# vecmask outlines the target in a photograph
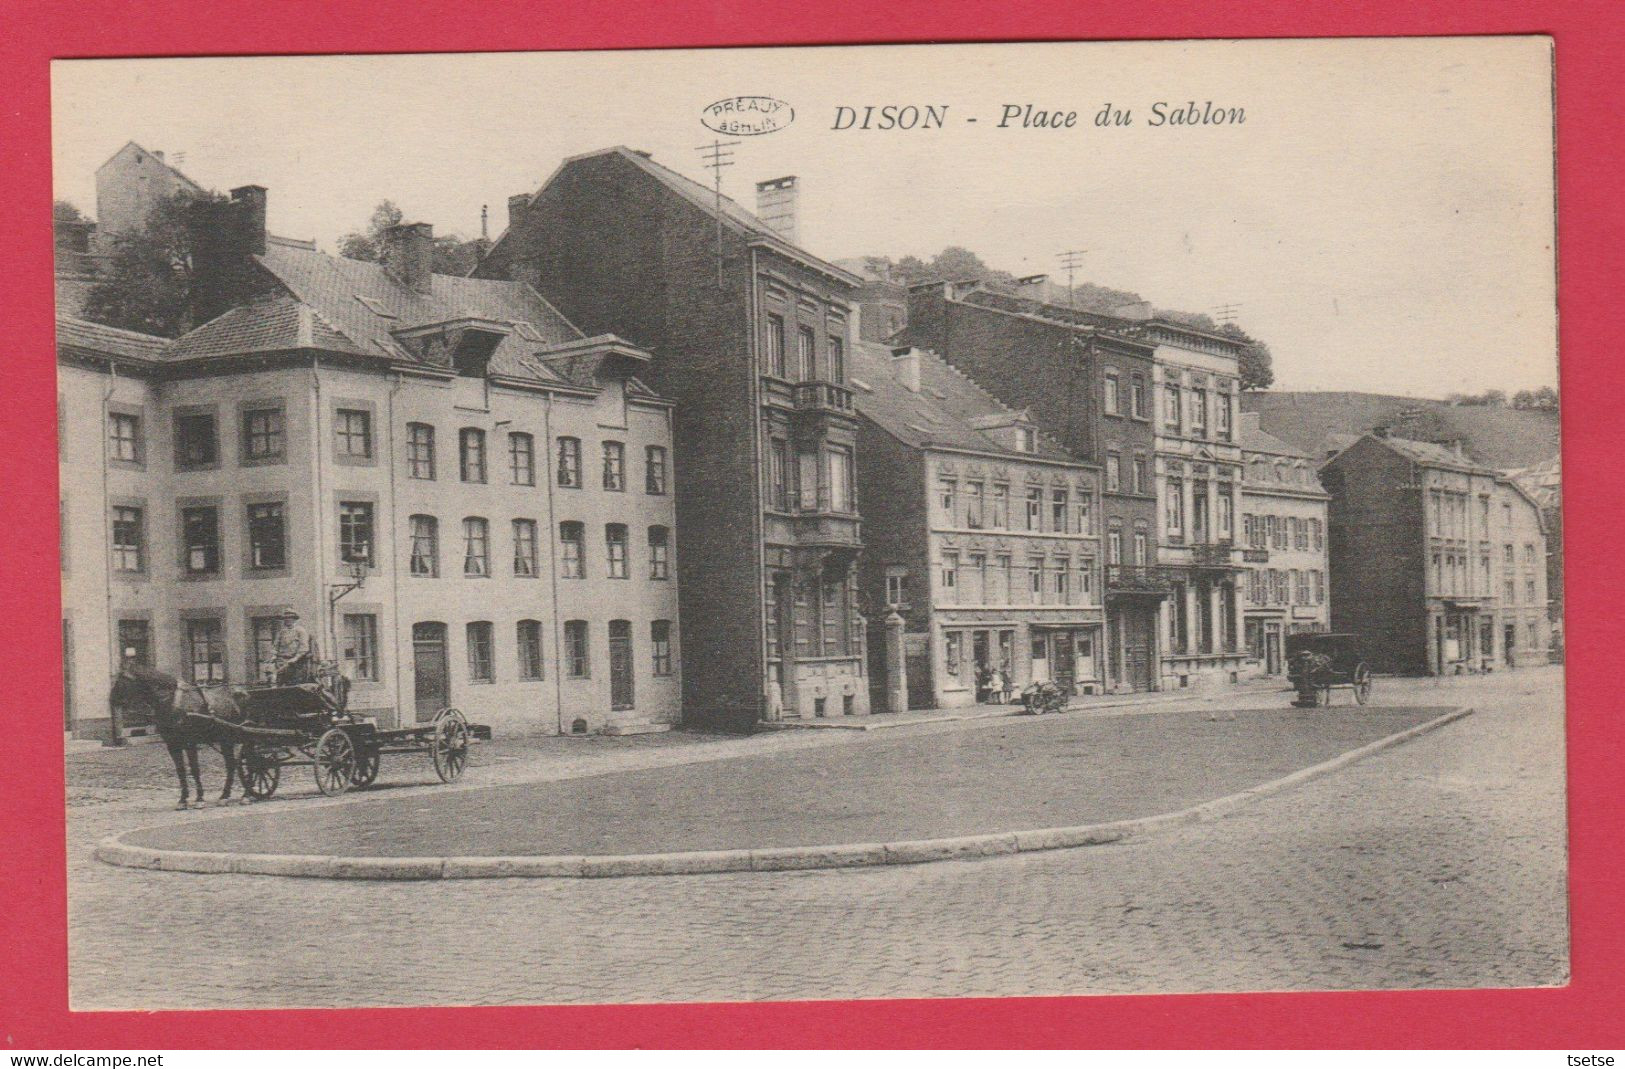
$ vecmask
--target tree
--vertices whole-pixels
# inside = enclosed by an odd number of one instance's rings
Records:
[[[1244,346],[1239,355],[1239,369],[1240,389],[1244,391],[1267,389],[1273,382],[1273,360],[1271,351],[1267,344],[1253,337],[1232,322],[1219,325],[1218,333],[1243,342]]]
[[[339,239],[339,255],[356,260],[377,263],[381,258],[384,231],[404,221],[404,212],[390,200],[385,199],[375,207],[364,230],[350,232]],[[432,250],[431,269],[434,273],[463,276],[471,272],[485,251],[486,245],[479,239],[464,241],[456,234],[435,236]]]
[[[202,200],[225,201],[223,195],[182,191],[152,207],[143,229],[113,236],[114,253],[100,280],[88,292],[81,315],[93,322],[164,337],[177,337],[190,327],[190,302],[193,265],[191,235],[187,219],[192,205]]]
[[[62,199],[55,199],[53,203],[52,217],[54,222],[68,222],[75,223],[88,221],[81,211],[72,202]]]
[[[1533,391],[1518,391],[1512,398],[1513,409],[1536,411],[1557,411],[1559,396],[1556,390],[1550,387],[1542,387]]]
[[[1508,400],[1507,395],[1504,390],[1490,389],[1478,394],[1451,393],[1445,399],[1448,404],[1460,406],[1485,407],[1506,407]]]

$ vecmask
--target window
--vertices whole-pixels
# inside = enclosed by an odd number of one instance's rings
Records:
[[[827,380],[839,384],[844,382],[845,378],[844,369],[844,338],[831,334],[827,339],[827,357],[828,367],[826,376]]]
[[[671,645],[671,622],[667,620],[655,620],[651,622],[651,632],[652,674],[657,677],[666,677],[673,675],[673,663]]]
[[[1107,560],[1109,564],[1117,565],[1122,563],[1123,557],[1123,532],[1119,529],[1109,529],[1107,536]]]
[[[1301,517],[1292,517],[1290,521],[1293,548],[1297,550],[1307,550],[1309,544],[1307,526]]]
[[[991,502],[991,509],[990,526],[995,529],[1007,529],[1009,525],[1009,486],[1002,484],[998,484],[993,487]]]
[[[585,578],[584,546],[584,524],[573,521],[565,521],[560,524],[560,533],[561,557],[560,572],[561,578],[572,579]]]
[[[603,458],[602,485],[605,490],[618,491],[625,491],[625,448],[623,443],[615,441],[605,441],[602,446]]]
[[[1324,549],[1324,534],[1322,522],[1319,518],[1310,518],[1309,523],[1313,549],[1318,551]]]
[[[1090,558],[1081,558],[1078,562],[1077,583],[1076,587],[1080,603],[1086,605],[1094,604],[1094,560]]]
[[[1149,555],[1148,550],[1149,538],[1147,532],[1137,529],[1133,535],[1133,563],[1137,566],[1143,566],[1147,564]]]
[[[785,325],[782,317],[774,314],[768,314],[765,323],[765,345],[768,374],[782,379],[786,377],[785,350]]]
[[[340,458],[355,460],[371,459],[373,455],[373,442],[370,411],[362,409],[341,408],[336,411],[334,427],[336,455]]]
[[[1028,454],[1035,453],[1037,446],[1037,433],[1032,427],[1018,426],[1016,430],[1015,448],[1017,452]]]
[[[1524,559],[1526,563],[1534,564],[1537,558],[1535,543],[1524,543]]]
[[[940,479],[939,484],[939,505],[945,521],[948,526],[953,526],[957,524],[957,482],[953,479]]]
[[[1121,489],[1122,461],[1121,453],[1113,452],[1108,452],[1105,472],[1106,488],[1107,492],[1117,492]]]
[[[804,382],[814,380],[816,371],[814,343],[814,333],[810,328],[800,327],[797,332],[797,365],[798,381]]]
[[[940,578],[940,583],[945,595],[945,600],[953,600],[954,595],[957,585],[959,558],[958,554],[954,552],[944,552],[941,557]]]
[[[1526,632],[1528,646],[1532,648],[1538,648],[1540,644],[1539,637],[1538,624],[1534,620],[1527,623]]]
[[[965,524],[967,528],[979,529],[983,527],[983,483],[976,481],[968,481],[965,486]]]
[[[993,567],[988,576],[985,598],[987,604],[1008,604],[1010,600],[1010,584],[1012,565],[1012,557],[1007,554],[1001,554],[995,557]]]
[[[1219,392],[1216,396],[1216,401],[1214,410],[1216,435],[1219,439],[1227,441],[1232,438],[1232,426],[1231,395],[1227,392]]]
[[[420,577],[435,577],[439,576],[438,559],[438,531],[436,518],[428,515],[414,515],[409,518],[410,547],[409,568],[410,575]]]
[[[183,545],[182,564],[185,574],[195,576],[219,573],[220,567],[220,530],[218,509],[211,506],[201,506],[181,509],[181,521]]]
[[[1514,548],[1512,544],[1504,544],[1504,564],[1510,566],[1514,564]]]
[[[120,412],[110,412],[109,417],[109,460],[134,464],[141,464],[143,457],[141,434],[141,418],[135,414]]]
[[[185,627],[188,655],[188,675],[191,682],[198,685],[223,684],[227,682],[223,622],[217,618],[186,619]]]
[[[1294,603],[1301,605],[1310,604],[1310,581],[1308,572],[1296,569],[1291,570],[1294,593]]]
[[[1536,593],[1536,581],[1532,578],[1525,578],[1525,603],[1533,603],[1537,600]]]
[[[822,657],[846,656],[850,651],[850,640],[849,585],[846,579],[825,575],[820,580],[821,604],[820,620],[822,636]]]
[[[1085,493],[1081,493],[1077,505],[1077,533],[1085,535],[1093,535],[1095,531],[1092,501]]]
[[[1167,481],[1167,488],[1165,514],[1166,531],[1171,535],[1177,535],[1183,531],[1184,519],[1183,496],[1183,479],[1170,477]]]
[[[670,578],[670,565],[669,532],[665,526],[650,526],[647,531],[649,548],[650,578],[654,580],[665,580]]]
[[[1320,605],[1325,603],[1325,579],[1324,572],[1320,570],[1312,571],[1314,603]]]
[[[460,454],[460,475],[462,482],[485,483],[487,479],[486,444],[485,431],[475,428],[464,428],[459,432]]]
[[[789,511],[791,506],[789,490],[789,464],[788,443],[782,439],[771,439],[770,444],[769,467],[770,489],[770,507],[780,511]]]
[[[533,435],[521,432],[513,432],[508,435],[511,479],[514,485],[535,486],[535,460]]]
[[[1217,513],[1217,537],[1222,540],[1228,540],[1232,538],[1234,533],[1234,501],[1232,483],[1219,483],[1218,488],[1218,495],[1216,499]]]
[[[134,650],[134,658],[140,663],[149,667],[153,667],[150,621],[143,619],[120,619],[117,625],[118,646],[117,657],[122,658],[125,652]]]
[[[144,527],[144,512],[141,507],[117,506],[112,509],[112,553],[114,571],[126,573],[141,573],[146,571]]]
[[[1181,391],[1179,386],[1168,383],[1165,387],[1165,425],[1171,429],[1178,430],[1181,424]]]
[[[245,408],[242,413],[242,454],[245,463],[265,463],[283,459],[285,447],[284,414],[280,407]]]
[[[247,522],[249,545],[249,568],[256,570],[279,570],[287,567],[286,541],[284,514],[284,506],[280,503],[267,503],[251,504],[247,506]]]
[[[489,683],[494,681],[493,636],[493,627],[489,621],[469,622],[466,627],[468,667],[468,679],[470,683]]]
[[[249,650],[248,679],[252,682],[265,683],[274,682],[276,666],[275,644],[280,628],[280,619],[275,616],[255,616],[249,620],[250,646]]]
[[[986,555],[982,553],[969,553],[960,580],[960,603],[970,605],[985,604]]]
[[[963,654],[963,633],[955,631],[949,631],[944,634],[945,647],[944,658],[944,671],[951,676],[958,676],[961,670]]]
[[[560,437],[557,441],[557,485],[561,487],[578,488],[582,486],[582,455],[580,439],[572,437]]]
[[[1143,454],[1136,454],[1133,463],[1132,491],[1137,494],[1144,494],[1149,492],[1150,483],[1148,458]]]
[[[1192,482],[1191,530],[1193,542],[1202,543],[1207,542],[1208,530],[1208,517],[1209,507],[1208,484],[1205,480],[1197,479]]]
[[[1044,561],[1043,557],[1030,557],[1028,564],[1028,592],[1030,596],[1029,601],[1033,603],[1040,603],[1043,599],[1044,585],[1043,581]]]
[[[192,469],[212,467],[218,463],[218,443],[215,417],[211,414],[188,414],[175,416],[175,460],[177,469]]]
[[[856,510],[852,496],[853,476],[853,465],[851,452],[845,448],[831,447],[826,454],[826,459],[830,505],[831,510],[843,513],[850,513]]]
[[[1069,492],[1065,489],[1056,488],[1051,493],[1051,530],[1057,533],[1067,533],[1069,524]]]
[[[489,558],[489,527],[486,519],[478,517],[468,517],[463,520],[463,528],[465,547],[463,571],[465,576],[481,577],[490,575]]]
[[[1066,558],[1059,558],[1056,562],[1052,575],[1053,592],[1055,603],[1064,604],[1068,602],[1070,574],[1070,560]]]
[[[341,657],[346,675],[353,681],[377,681],[380,677],[378,658],[378,631],[377,616],[372,614],[345,614],[343,618]]]
[[[1191,393],[1190,416],[1191,430],[1194,435],[1201,437],[1206,437],[1207,391],[1202,389],[1193,389]]]
[[[1105,374],[1103,408],[1105,413],[1115,415],[1120,413],[1120,381],[1116,370],[1108,369]]]
[[[653,495],[662,495],[668,492],[667,450],[661,446],[647,446],[646,451],[646,493]]]
[[[605,530],[607,561],[607,574],[609,578],[625,579],[629,577],[628,564],[627,527],[623,524],[607,524]]]
[[[1136,373],[1131,376],[1131,412],[1133,417],[1139,419],[1147,419],[1148,415],[1146,407],[1146,387],[1143,375]]]
[[[1038,531],[1042,530],[1043,492],[1042,488],[1032,488],[1027,491],[1026,506],[1026,529],[1030,531]]]
[[[1503,589],[1503,599],[1509,605],[1515,601],[1515,582],[1513,578],[1508,577],[1504,580]]]
[[[590,672],[588,633],[588,622],[581,620],[566,621],[564,630],[566,670],[568,675],[573,678],[587,678]]]
[[[410,478],[429,480],[435,479],[435,446],[434,427],[427,424],[414,422],[407,425],[407,456],[408,474]]]
[[[543,657],[542,626],[538,620],[519,620],[516,625],[516,635],[518,670],[518,679],[525,681],[543,680],[545,674]]]
[[[373,505],[367,502],[339,502],[339,538],[340,560],[346,563],[370,564],[372,557],[373,533]]]
[[[886,602],[888,606],[893,607],[907,605],[907,571],[902,569],[889,569],[885,576]]]
[[[535,577],[539,575],[537,524],[533,519],[514,519],[512,523],[514,556],[513,561],[513,574],[517,577]]]

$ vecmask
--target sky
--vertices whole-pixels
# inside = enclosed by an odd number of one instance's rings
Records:
[[[566,157],[622,143],[709,185],[698,148],[717,136],[700,123],[706,105],[736,95],[768,95],[791,106],[795,119],[777,132],[739,138],[722,191],[751,207],[755,181],[793,174],[800,180],[801,244],[822,257],[931,255],[949,244],[969,247],[995,268],[1065,280],[1058,253],[1084,249],[1077,279],[1137,292],[1157,306],[1206,313],[1235,304],[1237,322],[1273,349],[1277,388],[1363,390],[1427,396],[1556,385],[1551,55],[1547,38],[1477,38],[876,46],[775,49],[60,61],[53,66],[55,192],[94,216],[94,170],[128,140],[162,152],[202,186],[223,190],[249,183],[268,186],[270,229],[332,248],[386,197],[440,232],[476,237],[487,204],[492,238],[505,226],[508,195],[535,191]],[[940,128],[836,130],[837,108],[946,106]],[[1241,124],[1151,125],[1158,101],[1164,114],[1189,102],[1245,112]],[[1070,127],[999,126],[1007,105],[1075,116]],[[1104,106],[1129,110],[1132,125],[1099,127],[1094,120]]]

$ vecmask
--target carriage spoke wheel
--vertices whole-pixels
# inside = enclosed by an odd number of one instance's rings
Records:
[[[451,782],[459,777],[466,766],[470,739],[468,724],[462,713],[453,707],[444,710],[436,717],[430,743],[431,755],[436,773],[443,782]]]
[[[264,800],[273,796],[279,784],[280,776],[280,765],[273,756],[251,745],[244,747],[240,756],[240,773],[244,791],[252,798]]]
[[[1354,677],[1354,692],[1357,703],[1363,705],[1368,703],[1372,688],[1372,677],[1369,667],[1362,662],[1356,669]]]
[[[339,728],[331,728],[318,739],[313,756],[313,765],[318,788],[322,794],[332,796],[342,794],[349,788],[357,766],[357,755],[355,746],[346,732]]]
[[[378,775],[381,759],[376,747],[363,747],[358,754],[351,780],[351,786],[359,788],[370,786],[375,780]]]

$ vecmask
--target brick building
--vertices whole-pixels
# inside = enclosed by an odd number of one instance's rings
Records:
[[[1247,674],[1280,675],[1284,669],[1284,636],[1291,633],[1328,630],[1330,619],[1327,591],[1327,495],[1320,485],[1314,457],[1258,429],[1258,415],[1244,412],[1240,415],[1243,464],[1241,487],[1241,542],[1245,572],[1243,580],[1243,632]]]
[[[1116,690],[1153,690],[1162,686],[1163,643],[1160,610],[1172,590],[1169,574],[1159,565],[1154,416],[1155,343],[1131,335],[1137,326],[1126,321],[985,290],[974,283],[928,283],[910,288],[908,325],[896,340],[929,348],[983,384],[993,384],[1001,401],[1024,408],[1037,425],[1070,455],[1102,469],[1101,499],[1108,676]]]
[[[909,704],[914,707],[964,706],[991,697],[977,688],[980,669],[998,668],[1016,691],[1031,681],[1055,680],[1084,692],[1100,693],[1108,682],[1101,580],[1099,469],[1074,460],[1022,413],[1010,410],[963,373],[927,351],[859,343],[854,350],[853,383],[859,415],[859,488],[865,516],[865,552],[859,569],[863,602],[869,609],[871,683],[878,696],[893,682],[879,634],[892,610],[903,617]]]
[[[1333,630],[1360,632],[1375,670],[1419,674],[1450,674],[1546,661],[1549,647],[1544,529],[1538,505],[1512,480],[1478,463],[1460,448],[1371,433],[1337,454],[1321,468],[1321,481],[1331,496],[1328,512],[1331,621]]]
[[[682,582],[686,714],[693,723],[748,731],[758,720],[867,712],[863,622],[856,609],[854,567],[862,543],[854,490],[857,423],[846,373],[858,276],[805,252],[737,204],[632,150],[618,147],[569,158],[536,193],[510,197],[508,226],[474,272],[476,276],[528,282],[588,332],[612,332],[653,353],[646,381],[676,404],[677,516],[684,535]]]
[[[59,318],[64,618],[70,731],[107,735],[106,685],[123,648],[198,684],[264,680],[279,612],[297,610],[323,658],[335,658],[352,681],[351,704],[388,725],[426,719],[448,704],[508,732],[641,731],[677,721],[680,705],[670,405],[641,382],[649,354],[613,336],[586,337],[524,283],[453,278],[430,273],[431,230],[421,223],[391,229],[381,265],[336,258],[264,234],[265,191],[251,186],[233,192],[231,222],[209,247],[211,257],[237,257],[245,289],[226,311],[172,342]]]

